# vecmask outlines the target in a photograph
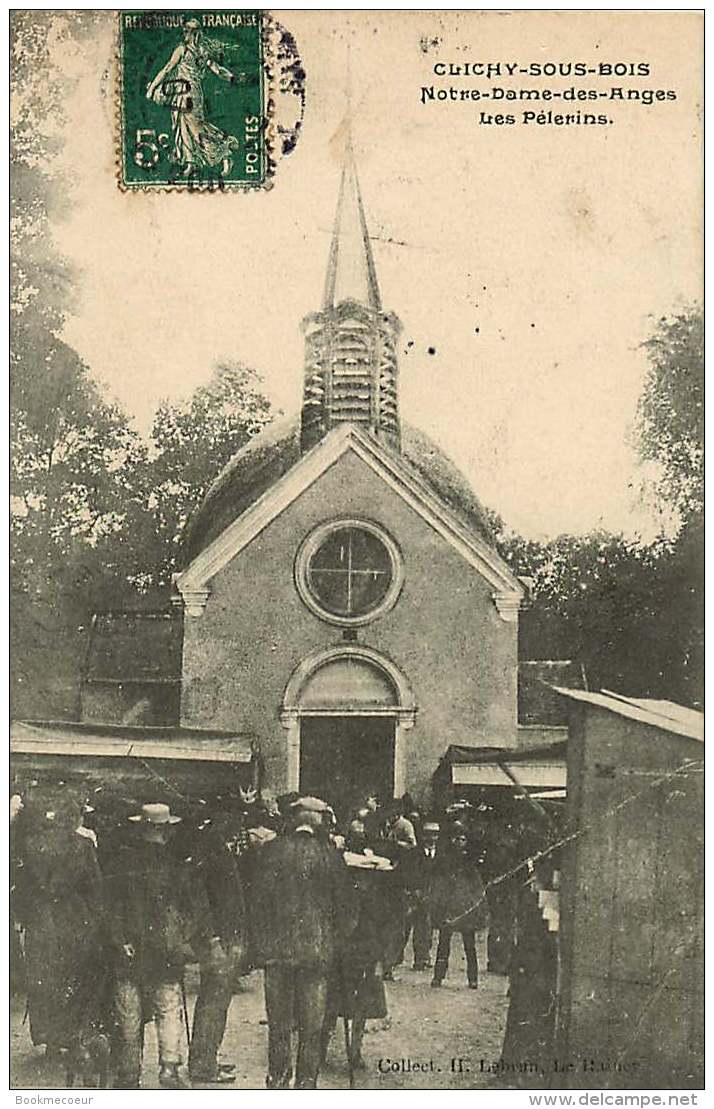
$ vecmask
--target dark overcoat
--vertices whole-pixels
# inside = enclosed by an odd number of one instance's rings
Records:
[[[467,856],[446,849],[437,854],[436,866],[431,888],[432,922],[435,927],[450,927],[459,932],[475,931],[485,928],[488,922],[488,908],[485,889],[478,867]]]
[[[223,828],[219,827],[202,833],[195,851],[195,865],[198,876],[204,887],[208,898],[215,933],[227,945],[247,943],[247,913],[245,883],[237,853],[231,848]]]
[[[237,853],[231,849],[226,826],[211,826],[200,834],[193,858],[198,876],[206,891],[214,934],[218,936],[231,955],[231,971],[236,978],[248,973],[248,930],[246,885],[243,871]]]
[[[328,969],[335,963],[340,945],[340,933],[349,912],[349,890],[345,866],[335,849],[316,836],[303,830],[275,839],[260,850],[251,885],[250,911],[252,964],[263,967],[272,963]]]
[[[100,1019],[101,986],[105,963],[103,886],[94,846],[89,840],[69,830],[63,836],[28,838],[16,871],[17,881],[14,902],[15,919],[25,928],[25,973],[31,1036],[34,1044],[48,1044],[54,1047],[68,1047],[90,1021]]]
[[[119,852],[108,874],[109,926],[119,973],[148,984],[177,981],[181,978],[184,965],[197,960],[214,931],[211,913],[203,884],[194,867],[175,858],[168,846],[141,840]],[[128,944],[134,948],[134,956],[126,959],[121,950]]]
[[[429,858],[423,845],[420,845],[408,852],[402,863],[403,882],[412,902],[418,896],[418,900],[423,900],[430,896],[433,882],[437,872],[437,862],[436,855]]]
[[[375,1019],[387,1017],[386,997],[382,976],[382,970],[392,942],[392,927],[387,911],[395,873],[347,867],[350,884],[350,911],[354,929],[348,934],[344,928],[340,949],[340,956],[330,983],[328,1010],[342,1016]]]

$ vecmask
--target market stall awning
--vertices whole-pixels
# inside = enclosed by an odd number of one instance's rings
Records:
[[[566,783],[566,767],[564,763],[556,764],[521,763],[515,768],[518,782],[526,788],[536,788],[543,791],[548,788],[563,789]],[[507,786],[512,788],[513,783],[500,764],[485,764],[457,765],[452,767],[452,783],[456,785],[499,786]]]
[[[522,751],[503,748],[468,747],[460,745],[450,745],[442,759],[441,767],[446,769],[449,781],[454,785],[489,787],[494,786],[513,787],[513,774],[517,779],[518,783],[527,789],[550,790],[563,790],[566,784],[566,741],[562,741]]]
[[[10,724],[10,756],[34,756],[155,760],[186,760],[199,762],[250,763],[252,755],[250,737],[229,732],[176,727],[147,727],[36,721],[17,721]]]

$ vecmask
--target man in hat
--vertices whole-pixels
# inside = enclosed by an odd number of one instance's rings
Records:
[[[413,826],[403,814],[403,803],[399,800],[394,800],[389,807],[384,839],[381,852],[389,858],[395,866],[395,874],[391,885],[389,906],[386,910],[391,925],[391,934],[386,946],[384,968],[384,981],[395,981],[394,970],[402,961],[407,912],[407,902],[404,879],[407,869],[409,856],[416,847],[416,837]]]
[[[382,835],[384,820],[384,815],[381,810],[376,792],[371,790],[365,797],[364,804],[358,812],[356,817],[364,823],[367,837],[371,845],[374,847]]]
[[[137,827],[137,840],[120,852],[109,872],[107,884],[110,902],[109,924],[116,957],[115,1012],[118,1046],[117,1088],[139,1088],[143,1037],[142,1028],[145,1019],[155,1019],[159,1048],[160,1086],[171,1089],[183,1088],[178,1068],[182,1062],[182,984],[185,964],[201,959],[202,965],[223,957],[220,939],[213,932],[205,891],[194,870],[174,857],[169,847],[171,829],[181,821],[165,803],[144,804],[140,813],[129,818]]]
[[[314,797],[301,797],[291,805],[287,833],[263,847],[252,890],[253,962],[264,969],[265,998],[269,1029],[267,1088],[288,1089],[292,1078],[291,1031],[297,1025],[298,1040],[295,1089],[315,1089],[321,1060],[321,1037],[326,1008],[329,977],[339,951],[338,928],[341,922],[343,899],[346,893],[346,873],[339,855],[322,834],[328,805]]]
[[[440,988],[448,971],[452,938],[455,931],[461,934],[466,962],[467,981],[469,989],[477,989],[479,972],[476,945],[476,932],[486,928],[488,920],[488,907],[484,885],[469,848],[469,841],[465,827],[457,821],[450,830],[448,839],[437,856],[437,868],[432,887],[433,924],[439,929],[435,966],[431,987]]]
[[[413,951],[413,970],[425,970],[431,966],[432,929],[431,913],[432,909],[431,902],[432,884],[436,869],[437,844],[440,833],[440,824],[435,821],[425,821],[422,827],[420,840],[415,849],[408,854],[404,866],[404,880],[407,896],[407,914],[404,941],[404,949],[412,933]]]
[[[386,825],[385,838],[389,844],[397,848],[397,858],[406,848],[406,851],[416,846],[416,836],[413,824],[404,814],[403,802],[395,799],[390,809]]]
[[[210,809],[211,816],[201,826],[193,851],[194,862],[207,894],[215,930],[220,937],[222,950],[209,948],[200,966],[200,987],[195,1007],[189,1057],[189,1071],[192,1084],[197,1087],[234,1083],[236,1078],[234,1065],[218,1061],[218,1053],[224,1036],[229,1008],[240,977],[247,972],[247,924],[245,888],[239,861],[239,844],[244,814],[242,805],[233,803],[231,798],[223,798],[220,803],[221,807]]]
[[[32,788],[25,795],[13,845],[15,881],[13,912],[24,934],[24,967],[30,1034],[34,1045],[45,1044],[48,1056],[58,1058],[63,1051],[76,1048],[81,1032],[100,1020],[105,952],[103,946],[104,890],[94,847],[84,838],[75,834],[82,817],[82,804],[74,792],[62,784]]]

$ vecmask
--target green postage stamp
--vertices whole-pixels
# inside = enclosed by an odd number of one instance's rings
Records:
[[[197,10],[126,11],[120,13],[119,41],[121,137],[119,183],[124,189],[217,189],[254,187],[264,185],[268,166],[263,13],[256,11]]]

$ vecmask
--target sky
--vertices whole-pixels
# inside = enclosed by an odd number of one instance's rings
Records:
[[[294,34],[307,76],[305,123],[295,151],[280,162],[273,190],[238,194],[125,194],[116,185],[115,24],[108,12],[81,50],[58,34],[51,56],[67,87],[56,168],[67,179],[69,209],[51,228],[54,245],[77,270],[77,299],[63,336],[145,430],[160,399],[189,395],[221,361],[239,360],[256,368],[273,403],[287,413],[299,409],[304,354],[300,320],[320,305],[339,178],[348,49],[351,60],[354,145],[384,307],[401,318],[401,416],[429,433],[462,469],[481,498],[521,534],[543,537],[598,528],[651,537],[660,522],[637,496],[643,477],[630,438],[647,363],[641,345],[659,319],[701,299],[701,21],[697,12],[289,12],[275,15]],[[647,62],[652,72],[644,78],[519,79],[521,87],[633,87],[675,91],[675,100],[605,105],[615,123],[604,127],[479,126],[480,103],[422,100],[421,87],[506,88],[504,78],[435,77],[435,62],[532,61]],[[520,115],[531,103],[500,108]]]

